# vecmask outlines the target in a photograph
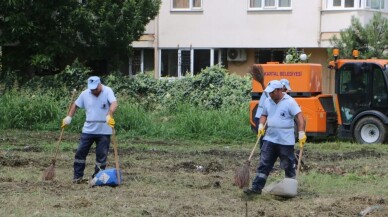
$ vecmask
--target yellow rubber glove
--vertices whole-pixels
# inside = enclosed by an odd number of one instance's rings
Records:
[[[299,131],[299,137],[298,135],[299,143],[299,147],[302,148],[303,148],[305,143],[306,143],[307,137],[304,131]]]
[[[260,137],[264,135],[265,133],[264,125],[260,123],[258,128],[258,132],[257,137]]]
[[[63,128],[70,124],[72,119],[72,117],[68,116],[66,116],[62,121],[61,129],[62,128]]]
[[[109,115],[107,115],[106,118],[106,122],[110,127],[114,128],[115,122],[115,120]]]

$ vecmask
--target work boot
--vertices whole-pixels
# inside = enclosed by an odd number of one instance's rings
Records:
[[[74,178],[72,182],[74,183],[72,184],[79,184],[88,183],[88,180],[87,179],[83,179],[82,177],[80,178]]]
[[[243,192],[248,195],[260,195],[262,191],[263,190],[259,189],[248,188],[243,191]]]
[[[82,178],[74,178],[72,181],[73,184],[80,184],[82,182]]]

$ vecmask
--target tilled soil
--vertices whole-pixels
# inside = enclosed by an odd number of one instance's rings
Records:
[[[284,198],[267,194],[251,197],[245,196],[239,188],[233,184],[234,171],[243,164],[249,155],[251,144],[232,149],[217,146],[213,148],[190,151],[174,151],[174,147],[182,146],[180,142],[119,140],[119,160],[124,179],[122,185],[115,187],[91,187],[87,184],[72,184],[72,161],[78,138],[76,134],[68,135],[65,141],[74,143],[74,149],[60,152],[56,166],[56,175],[53,181],[41,181],[41,175],[51,162],[51,153],[43,152],[42,140],[48,142],[52,139],[53,147],[58,136],[53,133],[40,133],[26,132],[20,136],[12,136],[12,133],[0,136],[0,216],[275,216],[388,216],[387,196],[388,180],[386,170],[380,170],[379,167],[388,167],[388,154],[367,148],[343,153],[321,153],[305,148],[301,174],[299,178],[298,196],[293,198]],[[348,189],[336,188],[335,182],[342,177],[347,177],[357,185],[345,187]],[[318,180],[322,174],[330,178],[334,189],[321,190],[319,184],[324,180]],[[93,148],[87,159],[86,174],[92,174],[95,154]],[[283,177],[282,171],[277,164],[270,176],[269,182]],[[257,163],[257,153],[250,169],[251,179],[254,174]],[[109,158],[109,166],[114,167],[114,159],[111,151]],[[369,186],[372,190],[374,185],[379,186],[381,193],[377,190],[368,191]],[[211,143],[205,147],[212,147]]]

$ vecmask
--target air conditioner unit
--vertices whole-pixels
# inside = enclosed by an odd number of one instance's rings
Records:
[[[241,49],[231,48],[232,49],[228,49],[227,54],[227,60],[230,61],[245,61],[247,60],[247,56],[246,51],[245,49]]]

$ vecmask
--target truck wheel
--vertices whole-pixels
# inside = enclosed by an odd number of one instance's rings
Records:
[[[387,136],[387,128],[378,118],[372,117],[369,117],[371,116],[360,119],[356,124],[353,133],[355,139],[358,143],[365,144],[371,144],[376,143],[380,144],[384,142]]]

